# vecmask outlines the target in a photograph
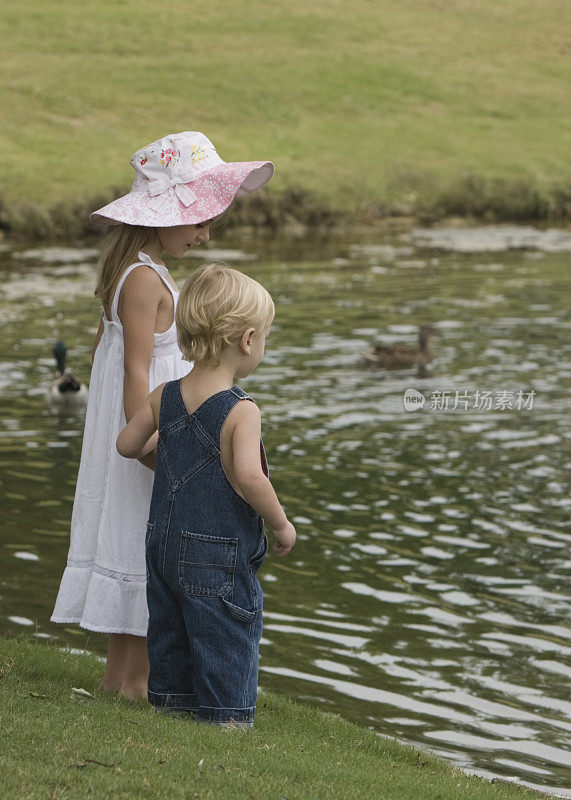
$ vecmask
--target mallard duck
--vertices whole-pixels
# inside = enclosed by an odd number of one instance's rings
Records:
[[[50,405],[59,406],[82,406],[86,404],[88,396],[88,389],[83,383],[75,378],[65,367],[67,349],[63,341],[59,340],[54,344],[53,353],[56,363],[56,377],[46,391],[46,397]]]
[[[418,349],[399,343],[391,344],[377,344],[365,357],[370,363],[388,369],[398,369],[416,366],[424,366],[432,360],[433,355],[429,348],[429,338],[434,337],[440,338],[440,334],[431,325],[422,325],[419,330],[418,339],[419,345]]]

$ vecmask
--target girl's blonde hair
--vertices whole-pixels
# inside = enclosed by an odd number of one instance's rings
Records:
[[[125,223],[121,223],[112,229],[103,241],[98,262],[97,282],[94,294],[99,297],[104,307],[106,314],[110,312],[110,307],[119,281],[125,269],[137,260],[138,252],[146,246],[156,233],[155,229],[151,227],[132,225]]]
[[[237,342],[248,327],[255,327],[256,335],[269,327],[276,311],[271,296],[259,283],[239,271],[220,264],[206,264],[195,272],[185,283],[180,293],[175,316],[179,346],[186,360],[194,361],[197,366],[219,366],[222,351],[228,346]]]

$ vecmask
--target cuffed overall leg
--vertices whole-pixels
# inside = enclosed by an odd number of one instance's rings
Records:
[[[197,706],[193,711],[197,718],[209,722],[227,722],[252,723],[254,718],[257,693],[259,641],[261,637],[262,621],[262,610],[247,612],[221,597],[208,598],[196,597],[184,604],[183,614],[192,651],[194,668],[193,683]]]
[[[147,636],[147,644],[150,666],[148,689],[148,698],[150,703],[156,706],[168,706],[173,709],[188,710],[197,706],[192,683],[193,667],[190,647],[183,615],[180,608],[178,599],[154,565],[147,558],[147,600],[150,612]]]
[[[187,596],[178,585],[174,591],[149,563],[147,588],[150,614],[148,641],[150,672],[148,695],[149,702],[158,709],[191,712],[198,721],[214,723],[237,723],[251,726],[254,718],[257,693],[259,643],[262,632],[262,607],[251,612],[235,605],[224,597]],[[160,616],[150,608],[154,602],[160,611]],[[261,588],[258,598],[261,605]]]

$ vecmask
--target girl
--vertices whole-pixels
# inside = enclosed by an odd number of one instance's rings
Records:
[[[161,710],[189,712],[202,722],[252,726],[257,694],[258,646],[262,631],[262,591],[256,575],[267,548],[262,516],[272,525],[278,556],[287,555],[297,538],[267,477],[267,466],[260,434],[260,412],[249,396],[232,382],[250,374],[261,361],[275,306],[261,285],[236,270],[218,265],[205,265],[184,284],[176,313],[179,345],[186,358],[194,361],[194,369],[180,380],[170,381],[154,390],[118,437],[117,450],[127,458],[141,458],[151,451],[150,439],[158,429],[158,453],[147,533],[147,595],[149,611],[148,645],[150,664],[148,701]]]
[[[183,360],[177,344],[174,317],[179,292],[162,259],[163,251],[180,259],[188,249],[208,241],[210,223],[230,205],[235,196],[246,195],[267,183],[275,170],[271,162],[223,162],[206,135],[189,131],[161,139],[136,152],[130,160],[136,174],[129,193],[91,214],[93,221],[116,226],[103,245],[95,294],[102,301],[103,313],[93,350],[93,363],[81,458],[73,510],[69,554],[52,617],[53,622],[78,623],[84,628],[109,633],[107,661],[102,687],[130,697],[147,697],[148,658],[145,639],[148,615],[145,594],[144,533],[152,487],[155,439],[151,440],[141,464],[120,458],[114,446],[118,433],[157,384],[183,376],[193,367]]]

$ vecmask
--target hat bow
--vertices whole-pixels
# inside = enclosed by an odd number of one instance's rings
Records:
[[[162,176],[148,183],[148,190],[153,199],[149,205],[154,211],[159,212],[164,211],[176,196],[182,202],[184,206],[188,207],[198,199],[196,195],[185,185],[195,179],[197,175],[194,169],[190,168],[180,172],[177,177],[170,179],[166,176]]]

